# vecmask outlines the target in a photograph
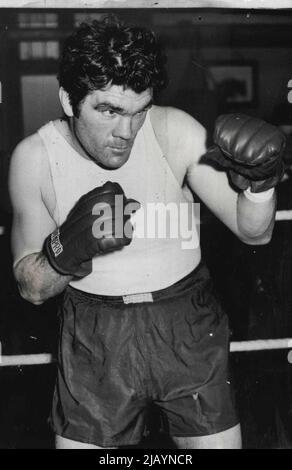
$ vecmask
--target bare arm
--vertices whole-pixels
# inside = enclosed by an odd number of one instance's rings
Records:
[[[276,202],[276,194],[275,192],[269,200],[262,202],[252,202],[246,198],[243,192],[238,194],[237,209],[237,221],[242,240],[249,244],[267,244],[271,239],[275,222]]]
[[[12,241],[12,247],[14,262],[14,274],[22,297],[27,300],[37,305],[61,292],[73,277],[60,275],[50,266],[46,258],[42,253],[43,240],[57,227],[49,212],[44,201],[41,189],[43,182],[48,180],[48,170],[46,157],[41,143],[35,135],[20,143],[12,155],[9,176],[9,187],[13,210]]]
[[[276,199],[275,195],[268,201],[260,203],[253,202],[246,198],[243,192],[237,193],[230,185],[225,171],[219,171],[206,164],[200,163],[201,156],[206,153],[206,131],[197,121],[187,114],[179,110],[169,108],[168,115],[168,133],[171,137],[172,143],[172,152],[185,166],[186,179],[189,186],[215,215],[220,220],[227,226],[244,242],[248,244],[264,244],[270,241],[274,224]]]
[[[72,278],[72,276],[64,276],[59,274],[51,267],[44,254],[40,252],[38,253],[30,254],[20,260],[16,265],[14,269],[15,277],[17,281],[20,294],[24,299],[29,301],[36,305],[40,305],[46,300],[57,295],[63,291]]]
[[[188,181],[191,187],[214,214],[220,220],[231,229],[234,234],[238,236],[239,239],[248,244],[264,244],[269,242],[271,238],[274,225],[274,221],[276,202],[276,198],[275,194],[268,201],[257,203],[250,201],[243,192],[237,193],[230,185],[226,173],[217,171],[209,165],[194,163],[189,167],[188,176]]]

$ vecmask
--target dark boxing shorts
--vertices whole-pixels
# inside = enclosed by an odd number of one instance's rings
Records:
[[[238,424],[228,369],[229,335],[228,320],[215,296],[207,268],[201,264],[194,272],[168,288],[152,293],[153,303],[149,298],[125,297],[106,297],[88,294],[70,287],[66,290],[61,313],[62,317],[58,373],[52,408],[51,423],[55,433],[66,438],[105,447],[114,447],[138,444],[144,435],[149,411],[154,404],[169,435],[178,437],[203,436],[226,430]]]

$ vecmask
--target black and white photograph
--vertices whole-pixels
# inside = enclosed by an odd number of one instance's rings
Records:
[[[132,468],[157,465],[196,465],[196,450],[292,449],[292,2],[263,0],[159,0],[35,0],[0,1],[0,449],[97,450],[98,464]]]

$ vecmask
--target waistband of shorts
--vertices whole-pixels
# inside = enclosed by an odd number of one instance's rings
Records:
[[[169,298],[170,297],[176,297],[185,293],[209,278],[209,272],[202,260],[195,269],[183,278],[166,288],[151,292],[140,293],[123,295],[124,296],[106,296],[83,291],[71,286],[67,286],[67,292],[85,300],[92,300],[104,303],[129,304],[137,303],[152,302]]]

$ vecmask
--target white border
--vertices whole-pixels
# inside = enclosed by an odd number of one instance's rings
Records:
[[[0,0],[0,7],[11,8],[52,8],[56,9],[61,8],[146,8],[228,8],[251,9],[285,9],[292,8],[292,0],[205,0]]]

